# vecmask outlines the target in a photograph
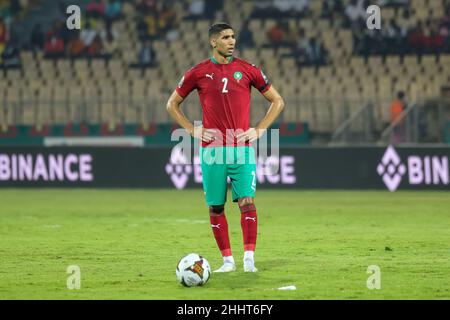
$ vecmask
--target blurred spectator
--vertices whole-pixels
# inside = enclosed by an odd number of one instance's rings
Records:
[[[435,23],[431,23],[431,20],[430,23],[430,30],[426,45],[427,45],[424,52],[429,54],[431,53],[436,54],[443,51],[444,45],[445,40],[443,36],[440,34],[438,25]]]
[[[148,37],[147,33],[148,29],[147,24],[143,16],[139,16],[138,21],[136,27],[139,41],[145,41]]]
[[[284,26],[285,33],[284,36],[284,42],[285,46],[292,48],[293,48],[296,46],[299,36],[299,32],[298,34],[297,28],[292,28],[286,23]]]
[[[334,19],[335,14],[341,14],[344,12],[344,8],[342,2],[342,0],[324,0],[323,3],[322,7],[321,18]]]
[[[144,39],[145,40],[149,39],[153,40],[159,38],[158,17],[156,12],[151,13],[145,17],[145,22],[147,30],[146,31],[146,35]]]
[[[67,29],[65,23],[62,22],[58,20],[54,22],[52,28],[45,34],[45,38],[46,40],[54,35],[59,38],[61,38],[64,43],[65,44],[69,42],[70,38],[70,30]]]
[[[321,18],[331,19],[333,11],[333,8],[332,8],[334,0],[324,0],[322,5]]]
[[[71,58],[76,58],[80,57],[84,53],[85,47],[84,42],[80,39],[79,35],[79,31],[77,31],[76,35],[69,44],[68,47],[68,53]]]
[[[11,7],[9,1],[1,0],[0,1],[0,20],[4,20],[3,21],[7,26],[10,25],[11,21],[12,21],[13,15],[11,11]]]
[[[104,17],[105,13],[106,6],[105,5],[102,1],[103,0],[93,0],[87,4],[86,7],[87,16],[90,17],[95,18],[99,18]]]
[[[273,0],[271,1],[267,0],[263,0],[256,3],[252,12],[251,17],[258,18],[273,18],[294,17],[298,18],[303,16],[307,11],[310,0]]]
[[[277,50],[281,47],[295,48],[297,43],[298,35],[296,31],[290,29],[288,23],[284,21],[278,21],[276,25],[275,25],[267,31],[267,36],[269,40],[269,44],[264,45],[264,47],[276,48],[274,49]]]
[[[437,25],[430,20],[426,20],[425,24],[420,20],[416,27],[412,29],[409,35],[409,42],[413,50],[418,54],[437,53],[442,52],[444,48],[444,44],[445,40],[443,36],[439,34],[439,30]]]
[[[253,48],[255,44],[253,38],[253,34],[249,27],[249,20],[245,21],[240,31],[237,43],[237,46],[241,51],[246,49],[247,48]]]
[[[323,44],[315,38],[306,39],[304,29],[299,29],[299,36],[298,40],[296,44],[293,48],[292,54],[288,54],[282,55],[285,57],[290,56],[294,56],[296,62],[299,67],[306,66],[319,66],[324,65],[328,63],[328,53]]]
[[[405,94],[402,90],[397,94],[397,98],[393,100],[390,107],[391,121],[391,125],[398,121],[403,111],[406,109]],[[392,143],[399,143],[405,141],[405,122],[401,120],[394,128],[392,138]]]
[[[62,38],[65,44],[67,44],[70,40],[73,35],[73,32],[66,27],[66,23],[60,20],[58,21],[56,21],[54,25],[54,32],[58,34],[58,36]]]
[[[21,1],[17,0],[10,0],[10,7],[11,13],[14,17],[15,16],[21,12],[22,8]]]
[[[224,0],[216,0],[212,1],[210,0],[208,1],[204,1],[204,17],[208,19],[214,19],[217,12],[222,10],[223,8]],[[225,19],[221,19],[219,20],[215,20],[218,21],[228,21]]]
[[[413,27],[414,21],[415,20],[411,19],[411,12],[409,8],[405,8],[396,20],[397,23],[408,32]]]
[[[297,61],[299,61],[306,56],[306,52],[307,52],[309,45],[309,41],[305,35],[305,31],[302,27],[301,29],[300,27],[297,40],[295,46],[291,49],[293,49],[293,54]]]
[[[370,30],[366,28],[360,30],[356,29],[353,30],[354,42],[354,49],[355,53],[363,55],[366,57],[370,55],[376,55],[383,54],[384,47],[383,46],[383,36],[381,30]]]
[[[271,12],[273,12],[274,8],[272,7],[272,3],[268,1],[257,1],[259,2],[255,2],[252,13],[251,14],[251,18],[270,18],[271,16]]]
[[[166,41],[170,42],[177,41],[179,38],[180,33],[179,31],[179,27],[178,23],[175,22],[173,25],[173,28],[167,31],[166,36]]]
[[[215,17],[213,19],[216,21],[229,21],[229,20],[228,16],[226,12],[222,10],[220,10],[215,12]]]
[[[97,32],[96,30],[92,28],[92,26],[90,22],[87,22],[84,28],[83,27],[80,33],[80,38],[86,48],[90,46],[93,42],[96,36],[97,36]]]
[[[93,28],[91,21],[90,19],[84,27],[80,32],[74,33],[72,38],[68,45],[68,53],[70,57],[75,58],[86,56],[95,57],[107,55],[108,53],[104,47],[103,40],[107,38],[108,33],[105,29],[103,32],[99,32]],[[108,43],[109,47],[114,47],[114,44]]]
[[[399,7],[407,5],[410,3],[410,0],[378,0],[377,5],[381,6],[390,7]]]
[[[418,21],[417,25],[412,29],[410,33],[408,38],[411,49],[415,52],[421,55],[426,44],[426,39],[425,28],[422,21]]]
[[[442,36],[447,37],[450,35],[450,12],[441,20],[439,27],[439,31]],[[450,9],[448,10],[450,11]]]
[[[3,67],[8,68],[18,68],[21,66],[20,53],[17,47],[11,42],[9,42],[6,46],[4,50],[2,55]]]
[[[349,27],[354,28],[359,28],[364,20],[366,16],[366,11],[364,7],[363,8],[364,0],[350,0],[348,4],[345,9],[345,14],[347,19],[347,23],[345,24]]]
[[[44,56],[47,58],[53,58],[55,59],[64,57],[65,49],[64,43],[63,39],[56,34],[51,34],[47,39],[44,46]]]
[[[418,20],[415,25],[408,6],[403,9],[401,14],[383,24],[382,30],[369,30],[361,25],[364,21],[364,15],[361,9],[370,4],[370,0],[351,0],[345,10],[347,21],[347,26],[352,28],[354,42],[354,51],[356,54],[369,55],[383,55],[396,54],[400,55],[413,54],[438,54],[446,52],[450,52],[450,12],[449,7],[445,9],[446,14],[442,20],[429,19],[425,20]],[[392,6],[397,7],[406,5],[407,1],[399,0],[385,1],[378,1],[378,5]]]
[[[1,62],[1,57],[6,45],[8,34],[8,32],[6,24],[2,18],[0,18],[0,64]]]
[[[139,55],[139,62],[141,67],[147,67],[154,66],[156,61],[156,55],[152,45],[151,42],[147,41],[145,42],[144,42],[140,50]]]
[[[146,41],[142,42],[141,47],[138,54],[138,63],[132,64],[131,63],[130,67],[135,68],[144,68],[153,67],[157,65],[156,60],[156,54],[150,41]]]
[[[387,54],[399,54],[403,55],[406,53],[405,50],[406,49],[403,45],[407,35],[407,29],[403,28],[398,25],[395,19],[391,19],[388,26],[382,31],[384,43],[384,52]]]
[[[158,26],[159,30],[163,32],[167,32],[169,30],[173,29],[174,23],[176,18],[176,14],[174,10],[169,6],[165,3],[164,3],[160,11],[159,15]]]
[[[109,32],[107,33],[102,38],[103,47],[104,51],[104,55],[106,55],[109,57],[113,57],[113,58],[120,54],[119,46],[118,45],[117,38],[113,33]]]
[[[446,10],[446,14],[442,20],[439,24],[439,33],[444,39],[444,48],[443,48],[445,52],[450,52],[450,2]]]
[[[441,20],[428,19],[423,21],[419,20],[413,26],[409,8],[405,8],[399,16],[394,19],[389,20],[387,25],[380,30],[370,30],[364,27],[353,25],[352,31],[354,40],[354,53],[364,55],[388,55],[393,54],[398,55],[415,54],[419,55],[426,54],[438,54],[450,52],[450,15],[449,13]],[[357,10],[358,0],[351,0],[347,9],[352,6],[355,13]],[[363,2],[365,6],[368,2]],[[396,2],[397,5],[402,2]]]
[[[39,23],[34,26],[32,33],[30,37],[30,42],[31,50],[34,52],[43,50],[45,42],[45,37],[44,33],[40,24]]]
[[[99,35],[100,34],[102,38],[102,41],[105,41],[108,35],[111,35],[114,39],[118,40],[120,36],[120,35],[116,28],[114,23],[107,23],[106,22],[105,27],[106,28],[100,29]]]
[[[99,34],[96,34],[96,35],[91,43],[87,48],[87,55],[90,57],[98,57],[103,56],[107,54],[103,49],[103,46],[101,38]]]
[[[137,10],[141,13],[145,15],[150,13],[151,12],[156,12],[156,0],[137,0],[135,1]]]
[[[110,23],[120,18],[121,16],[122,4],[120,0],[108,0],[108,1],[105,8],[105,17],[107,22]]]
[[[190,4],[188,9],[189,15],[185,16],[184,19],[189,20],[194,20],[203,18],[205,14],[205,0],[193,0]]]
[[[398,119],[400,115],[405,109],[405,100],[404,102],[405,95],[403,91],[398,91],[396,99],[393,100],[390,107],[391,119],[391,123],[394,123]]]
[[[322,43],[316,40],[316,38],[311,38],[306,48],[306,63],[310,65],[314,65],[318,66],[323,65],[327,63],[327,52],[325,48]]]
[[[273,0],[273,4],[274,8],[278,11],[279,16],[286,17],[300,17],[305,13],[306,13],[308,5],[309,5],[309,0]]]
[[[269,42],[269,46],[268,44],[267,47],[272,47],[276,49],[277,49],[282,45],[283,45],[285,38],[286,28],[284,24],[280,21],[278,21],[275,25],[268,30],[266,34],[268,38]]]

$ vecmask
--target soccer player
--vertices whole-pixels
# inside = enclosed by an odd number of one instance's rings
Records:
[[[261,137],[278,116],[284,107],[284,101],[265,75],[258,67],[232,55],[236,45],[235,33],[232,27],[225,23],[216,23],[209,28],[209,42],[212,47],[212,57],[201,62],[186,72],[167,102],[167,110],[177,123],[195,137],[203,142],[200,150],[204,192],[209,210],[212,230],[223,259],[223,264],[216,272],[234,272],[236,268],[230,245],[227,220],[224,210],[227,191],[227,177],[230,177],[233,202],[237,202],[241,212],[241,223],[244,245],[244,272],[256,272],[254,257],[257,235],[257,215],[254,199],[256,187],[256,164],[254,150],[249,144]],[[203,112],[202,127],[196,127],[186,118],[180,107],[183,101],[193,89],[197,89]],[[266,114],[256,127],[250,129],[250,102],[252,85],[271,103]]]

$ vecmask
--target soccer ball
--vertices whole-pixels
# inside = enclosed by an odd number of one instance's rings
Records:
[[[203,257],[195,253],[191,253],[181,259],[178,264],[176,270],[176,275],[179,282],[183,285],[187,287],[200,286],[204,285],[209,279],[211,271],[210,266],[207,260]]]

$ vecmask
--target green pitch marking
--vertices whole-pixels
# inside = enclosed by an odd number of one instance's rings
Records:
[[[366,192],[258,191],[256,201],[259,219],[256,265],[261,272],[254,274],[244,273],[242,269],[243,246],[240,225],[240,214],[235,204],[228,203],[226,207],[232,247],[239,271],[227,274],[213,274],[205,287],[185,288],[176,281],[175,268],[180,258],[189,253],[196,252],[204,256],[215,270],[220,266],[221,260],[209,224],[208,211],[203,201],[202,190],[177,191],[173,190],[9,190],[1,189],[0,197],[0,299],[450,299],[449,233],[450,227],[450,198],[447,192]],[[369,266],[379,266],[381,289],[368,290],[366,281],[373,275],[367,272]],[[295,285],[297,290],[278,290],[277,288]]]

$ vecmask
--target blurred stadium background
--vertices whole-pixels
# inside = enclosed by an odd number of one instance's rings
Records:
[[[257,1],[219,0],[215,1],[193,0],[176,1],[128,0],[0,0],[0,145],[33,144],[33,137],[70,135],[75,132],[97,136],[118,134],[154,136],[147,144],[165,144],[172,124],[165,109],[166,100],[185,71],[200,61],[209,57],[208,28],[213,21],[228,21],[237,31],[239,49],[235,54],[262,67],[286,101],[287,107],[280,120],[281,136],[289,136],[288,143],[314,145],[372,143],[450,143],[450,0],[381,0],[377,1],[347,0],[279,0]],[[82,8],[82,30],[68,30],[66,26],[66,7],[75,3]],[[371,3],[381,6],[382,30],[369,30],[366,26],[366,9]],[[255,92],[251,116],[254,123],[264,115],[267,105],[262,96]],[[191,119],[201,120],[201,111],[197,96],[193,94],[188,99],[184,110]]]

